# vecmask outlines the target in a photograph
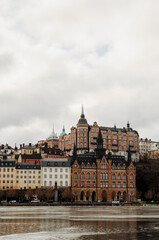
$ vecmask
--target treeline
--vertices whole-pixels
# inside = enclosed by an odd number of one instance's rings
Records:
[[[47,188],[31,189],[23,190],[25,189],[15,190],[0,190],[0,201],[5,200],[9,201],[14,200],[15,200],[18,202],[28,202],[33,200],[36,198],[40,200],[42,202],[46,202],[52,200],[54,201],[54,196],[55,190],[51,187]],[[61,202],[67,201],[71,201],[71,192],[70,188],[62,188],[58,190],[58,201],[63,201]]]
[[[150,160],[150,159],[141,163],[136,163],[136,180],[137,194],[137,198],[147,201],[159,201],[159,160]]]

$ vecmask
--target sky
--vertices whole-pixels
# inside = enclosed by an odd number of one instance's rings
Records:
[[[96,120],[98,125],[110,127],[116,126],[120,128],[125,127],[128,120],[132,128],[138,131],[140,137],[159,141],[159,112],[158,108],[159,98],[159,21],[158,13],[159,0],[57,0],[0,0],[0,143],[13,145],[23,143],[37,143],[38,140],[45,139],[51,134],[54,125],[55,132],[59,135],[64,124],[67,134],[72,126],[76,126],[81,113],[81,108],[83,103],[86,119],[91,126]]]

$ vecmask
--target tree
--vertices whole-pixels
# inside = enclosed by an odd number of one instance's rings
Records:
[[[34,192],[33,190],[29,188],[26,192],[25,195],[26,198],[30,200],[33,198]]]
[[[152,190],[148,190],[145,194],[145,198],[148,200],[152,200],[153,196]]]
[[[0,190],[0,202],[4,197],[5,195],[3,190]]]

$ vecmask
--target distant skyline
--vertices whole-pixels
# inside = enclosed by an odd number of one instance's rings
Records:
[[[140,137],[158,141],[159,123],[159,113],[158,109],[159,95],[159,49],[158,45],[159,39],[159,20],[158,15],[159,1],[137,0],[132,1],[124,0],[103,0],[99,1],[95,0],[81,0],[77,1],[71,0],[64,1],[46,0],[29,0],[25,1],[13,0],[0,1],[0,99],[0,143],[13,145],[23,143],[35,143],[41,139],[46,139],[52,133],[53,123],[55,132],[60,135],[64,124],[67,134],[72,126],[76,126],[81,113],[81,106],[84,105],[84,112],[90,126],[96,120],[98,125],[111,127],[115,125],[120,128],[126,126],[128,120],[132,128],[138,131]]]

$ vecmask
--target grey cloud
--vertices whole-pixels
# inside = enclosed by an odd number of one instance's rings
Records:
[[[85,108],[85,113],[90,124],[96,121],[101,125],[110,126],[116,125],[120,127],[125,126],[128,119],[141,136],[157,140],[158,122],[159,115],[157,104],[159,100],[158,91],[159,85],[158,81],[159,71],[158,44],[159,36],[157,28],[159,23],[157,10],[159,6],[157,1],[153,4],[148,1],[110,1],[94,1],[86,0],[77,2],[72,0],[66,1],[17,1],[6,0],[4,5],[1,1],[0,6],[1,45],[0,50],[0,80],[1,84],[0,95],[0,108],[1,112],[0,125],[0,142],[16,143],[35,141],[48,136],[52,129],[53,122],[56,130],[59,134],[64,123],[68,133],[71,127],[76,124],[80,115],[82,102]]]

